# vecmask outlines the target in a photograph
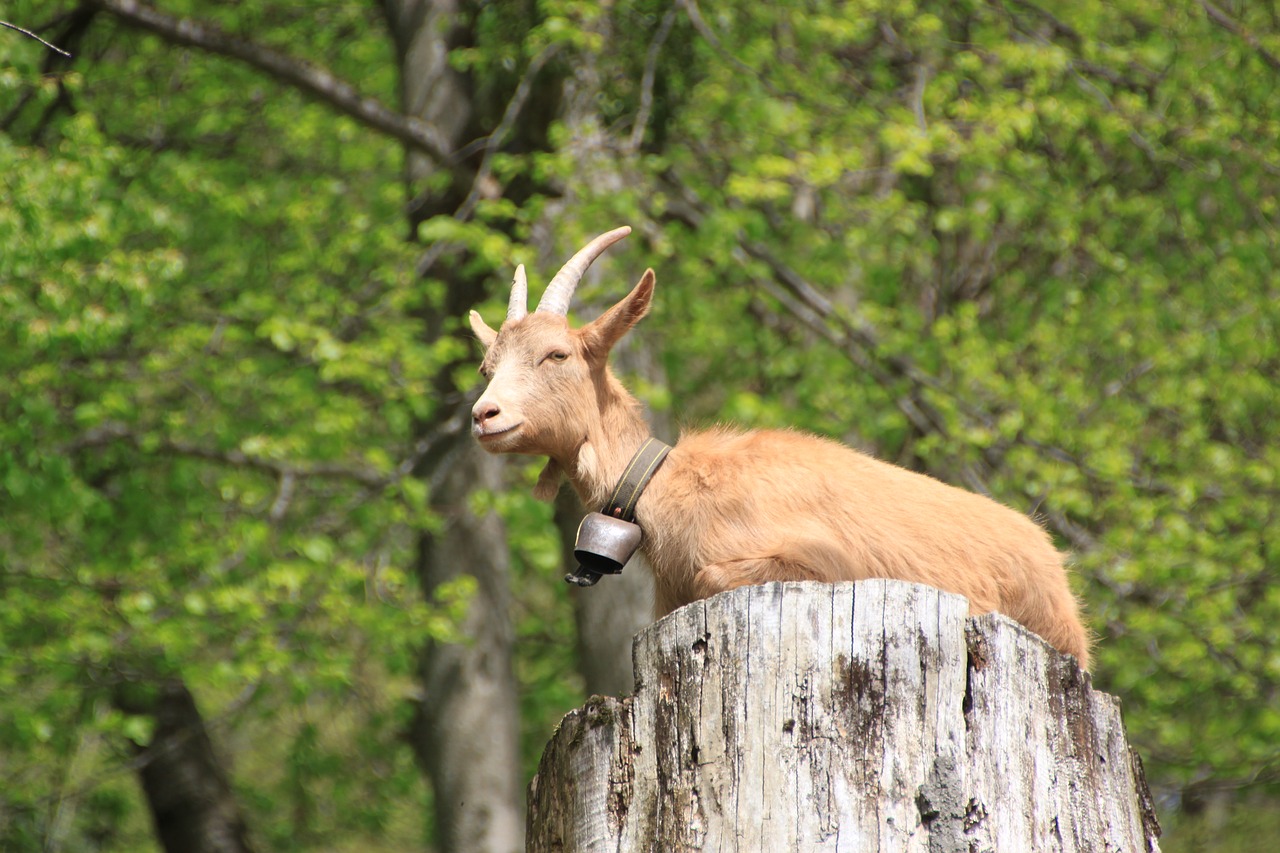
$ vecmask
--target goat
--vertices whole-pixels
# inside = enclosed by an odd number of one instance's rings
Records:
[[[1088,668],[1090,642],[1060,554],[1042,528],[1026,516],[989,499],[858,452],[830,440],[792,430],[746,430],[720,427],[682,435],[636,504],[635,515],[655,581],[655,615],[659,618],[683,605],[738,586],[786,580],[838,581],[885,578],[923,583],[968,597],[971,615],[995,610],[1013,618]],[[523,265],[516,269],[505,321],[496,332],[473,310],[469,324],[486,350],[480,370],[489,383],[472,410],[472,433],[487,452],[548,456],[533,493],[542,500],[552,499],[565,475],[587,507],[604,505],[630,458],[649,435],[638,401],[626,391],[607,365],[611,348],[648,312],[655,285],[654,271],[648,268],[630,294],[581,329],[570,328],[566,315],[574,290],[588,267],[604,250],[631,231],[625,226],[601,235],[573,256],[552,280],[533,314],[526,311],[527,281]]]

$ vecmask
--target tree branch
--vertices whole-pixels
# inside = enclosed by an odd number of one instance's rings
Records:
[[[70,57],[73,55],[65,50],[54,45],[32,32],[8,22],[0,20],[0,26],[14,30],[38,41],[46,47],[66,57]]]
[[[470,219],[483,194],[493,191],[491,176],[494,157],[517,121],[532,90],[534,80],[548,61],[559,52],[561,44],[553,43],[545,48],[530,63],[503,115],[499,125],[484,141],[484,154],[467,196],[452,217],[461,223]],[[448,248],[447,241],[436,241],[422,256],[416,265],[417,278],[423,278]],[[415,199],[413,205],[421,206],[421,199]]]
[[[652,109],[654,84],[658,59],[662,48],[675,22],[680,3],[676,2],[663,17],[647,51],[645,64],[640,88],[641,94],[639,107],[627,148],[628,152],[633,154],[640,149]]]
[[[135,0],[88,0],[88,5],[111,14],[126,24],[152,33],[172,43],[195,48],[217,55],[238,60],[328,104],[340,112],[413,148],[423,152],[444,166],[452,166],[454,159],[450,146],[438,129],[421,119],[406,116],[389,108],[376,98],[364,95],[351,85],[326,69],[304,60],[247,40],[210,24],[168,14]]]
[[[762,72],[735,56],[724,44],[702,15],[697,0],[678,0],[677,5],[683,7],[693,27],[718,54],[742,73],[755,78],[771,95],[778,96],[782,94],[765,76]]]
[[[314,477],[352,480],[366,486],[382,487],[400,478],[395,474],[387,475],[370,466],[353,463],[324,461],[294,462],[267,458],[236,449],[218,450],[171,438],[161,438],[154,444],[121,423],[107,422],[86,432],[63,450],[76,450],[97,447],[119,442],[142,448],[152,447],[161,453],[194,458],[236,467],[252,469],[272,474],[283,479]]]
[[[417,473],[422,475],[419,466],[436,452],[439,446],[467,430],[470,422],[470,404],[466,395],[458,394],[455,399],[444,403],[454,409],[431,437],[417,440],[407,456],[386,474],[372,466],[340,461],[299,461],[279,460],[248,453],[238,449],[218,450],[178,439],[145,437],[119,422],[109,421],[94,427],[59,449],[62,453],[103,446],[118,442],[141,449],[151,449],[159,453],[193,458],[234,467],[247,468],[273,475],[279,479],[279,487],[270,512],[273,520],[283,516],[292,500],[299,478],[346,479],[371,490],[383,489]]]
[[[1221,9],[1207,0],[1200,0],[1200,5],[1205,11],[1209,19],[1219,26],[1238,37],[1255,50],[1261,59],[1274,70],[1280,72],[1280,58],[1266,49],[1258,39],[1238,22],[1231,18]]]

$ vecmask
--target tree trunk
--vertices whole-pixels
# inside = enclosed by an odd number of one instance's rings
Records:
[[[1126,743],[1117,699],[1096,691],[1074,662],[1002,615],[967,618],[966,600],[925,586],[877,580],[853,584],[775,584],[743,588],[682,608],[636,638],[636,693],[627,699],[597,699],[566,717],[550,740],[530,789],[528,835],[530,851],[700,850],[1063,851],[1157,851],[1159,831],[1139,759]]]
[[[251,850],[246,825],[192,695],[180,679],[170,678],[152,682],[121,684],[115,691],[114,704],[125,713],[149,716],[154,722],[153,736],[147,746],[138,746],[138,776],[153,819],[158,840],[168,853],[246,853]]]
[[[419,425],[420,436],[434,447],[413,474],[428,479],[433,508],[444,521],[439,531],[421,534],[416,571],[428,599],[438,587],[464,573],[473,576],[477,584],[462,630],[465,643],[429,643],[420,656],[419,673],[424,695],[408,732],[410,743],[433,788],[437,848],[444,853],[511,853],[523,845],[523,797],[519,747],[518,694],[512,661],[513,628],[510,611],[510,566],[504,526],[495,513],[474,514],[467,504],[473,490],[502,490],[502,462],[484,453],[465,429],[455,430],[454,423],[469,424],[468,404],[443,405],[436,421]],[[386,0],[385,11],[400,63],[402,106],[407,115],[435,127],[451,151],[488,131],[477,124],[472,82],[449,65],[449,49],[470,39],[466,9],[456,0]],[[474,174],[464,162],[453,166],[448,187],[437,193],[422,192],[438,165],[418,151],[406,150],[409,230],[414,239],[418,224],[431,216],[454,213]],[[446,318],[456,318],[484,298],[486,279],[455,258],[433,273],[449,285],[442,308],[423,318],[428,338],[447,334]],[[443,370],[436,390],[442,402],[454,396],[449,370]]]
[[[493,512],[476,515],[463,502],[438,508],[444,518],[443,529],[436,535],[422,535],[418,571],[427,594],[466,571],[477,583],[462,629],[467,643],[431,643],[422,654],[419,673],[425,696],[410,730],[410,743],[432,783],[438,850],[484,853],[512,853],[523,845],[518,699],[512,663],[513,628],[510,616],[509,568],[504,526]],[[501,488],[501,460],[479,452],[467,431],[451,440],[445,456],[434,465],[431,494],[462,495],[471,487]]]

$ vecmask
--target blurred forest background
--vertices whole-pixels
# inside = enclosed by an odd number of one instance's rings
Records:
[[[852,2],[345,0],[6,0],[0,16],[70,54],[0,27],[0,849],[19,851],[379,850],[512,851],[521,845],[524,787],[554,723],[589,692],[626,692],[629,634],[649,617],[640,573],[577,592],[562,584],[563,529],[578,521],[572,498],[547,507],[529,496],[539,464],[482,457],[466,433],[479,353],[463,322],[467,308],[500,320],[514,264],[527,263],[534,293],[584,240],[623,223],[636,228],[583,286],[580,318],[623,294],[648,264],[658,272],[655,308],[619,360],[662,435],[720,420],[811,429],[1038,514],[1076,561],[1076,585],[1098,638],[1094,685],[1123,698],[1131,742],[1142,752],[1171,851],[1273,851],[1280,834],[1280,105],[1280,7],[1256,0],[856,0]]]

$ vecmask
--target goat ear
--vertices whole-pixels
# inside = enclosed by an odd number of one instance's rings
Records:
[[[486,350],[493,344],[497,337],[498,333],[486,324],[477,311],[472,310],[469,315],[470,326],[473,332],[480,341]]]
[[[588,350],[600,354],[608,353],[612,348],[649,310],[655,284],[655,275],[652,269],[646,269],[640,281],[629,294],[594,321],[583,327],[580,331]]]

